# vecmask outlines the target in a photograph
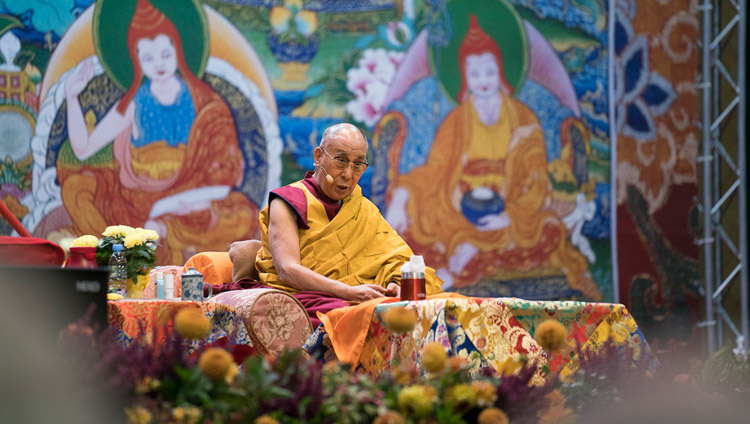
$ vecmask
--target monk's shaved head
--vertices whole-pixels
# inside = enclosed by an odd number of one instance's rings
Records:
[[[366,139],[360,130],[354,125],[347,123],[340,123],[329,126],[324,132],[321,139],[320,147],[325,148],[333,142],[338,142],[345,141],[354,146],[368,148]]]

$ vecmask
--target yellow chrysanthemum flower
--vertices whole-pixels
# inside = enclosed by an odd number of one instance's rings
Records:
[[[509,424],[509,418],[505,412],[497,408],[493,407],[484,409],[479,415],[477,420],[478,424]]]
[[[476,403],[476,394],[474,389],[471,385],[465,384],[457,384],[448,390],[445,396],[446,403],[452,406],[453,411],[461,412],[465,412],[473,408]]]
[[[106,237],[124,237],[132,233],[134,230],[132,227],[124,225],[118,225],[114,226],[110,226],[106,228],[102,235]]]
[[[134,392],[138,395],[142,395],[148,393],[151,389],[151,377],[147,376],[141,380],[136,382],[134,389]]]
[[[186,407],[177,407],[172,409],[172,417],[173,421],[177,424],[197,424],[202,416],[200,408],[193,406]]]
[[[547,319],[538,326],[535,332],[534,337],[542,348],[549,353],[555,352],[561,348],[566,344],[567,334],[565,327],[558,321],[551,319]]]
[[[493,384],[487,381],[472,381],[472,387],[475,392],[477,406],[482,407],[487,407],[493,404],[497,398],[496,388]]]
[[[408,416],[421,417],[428,415],[432,410],[432,406],[434,389],[432,392],[426,389],[430,386],[416,385],[404,387],[398,395],[397,402],[400,410]]]
[[[372,424],[406,424],[406,419],[399,413],[395,411],[387,411],[386,413],[375,418]]]
[[[254,420],[254,424],[279,424],[279,421],[272,417],[267,415],[262,415]]]
[[[443,372],[446,366],[447,354],[442,344],[436,342],[432,342],[425,346],[422,356],[422,362],[424,369],[431,373],[436,373]]]
[[[134,232],[124,237],[123,241],[124,247],[128,249],[145,244],[148,240],[145,235],[141,232]]]
[[[75,239],[71,245],[71,247],[96,247],[99,241],[98,238],[92,235],[84,235]]]
[[[212,347],[205,350],[201,355],[198,362],[199,367],[202,373],[210,379],[215,381],[225,379],[228,374],[233,371],[234,365],[235,365],[231,354],[225,349],[216,347]]]
[[[140,234],[148,240],[154,240],[154,241],[159,239],[159,237],[158,233],[154,230],[149,229],[137,228],[134,232]]]
[[[134,407],[128,408],[125,409],[126,416],[129,424],[148,424],[151,422],[152,416],[151,412],[139,405]]]
[[[210,330],[211,324],[210,320],[206,317],[200,309],[196,308],[182,308],[175,316],[175,329],[181,336],[187,339],[201,339],[207,336]]]
[[[411,331],[417,323],[417,318],[416,311],[399,306],[400,307],[394,307],[387,310],[383,318],[386,326],[390,331],[397,333],[403,333]]]
[[[200,420],[202,416],[201,408],[192,405],[185,408],[185,424],[197,424]]]

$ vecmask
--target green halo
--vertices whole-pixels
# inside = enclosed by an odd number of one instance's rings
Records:
[[[128,27],[135,12],[137,0],[98,0],[95,6],[92,31],[95,50],[108,76],[122,89],[127,90],[132,83],[134,72],[127,46],[127,37]],[[174,24],[180,36],[187,66],[198,78],[202,77],[208,57],[208,26],[205,14],[197,0],[150,0],[151,4],[167,16]]]
[[[529,57],[527,36],[523,22],[513,6],[504,0],[473,0],[469,2],[460,0],[449,0],[447,6],[450,24],[453,34],[449,45],[444,47],[436,46],[430,43],[428,50],[430,63],[433,73],[437,77],[440,86],[446,96],[456,102],[461,83],[461,76],[458,61],[458,53],[460,45],[468,29],[470,14],[475,14],[481,28],[499,45],[502,55],[504,72],[507,80],[516,94],[527,76]]]

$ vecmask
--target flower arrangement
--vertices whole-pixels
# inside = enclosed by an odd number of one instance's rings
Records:
[[[108,226],[102,234],[104,237],[98,241],[96,257],[97,261],[100,266],[107,266],[110,258],[113,252],[112,247],[116,244],[123,244],[123,251],[127,260],[128,278],[133,280],[139,275],[145,275],[155,266],[157,242],[159,237],[157,232],[153,230],[138,228],[122,225]]]
[[[59,340],[76,371],[98,382],[97,390],[115,390],[123,401],[120,418],[132,423],[244,423],[267,424],[290,423],[373,423],[377,424],[478,423],[552,423],[653,421],[654,416],[666,422],[702,422],[715,415],[717,422],[741,422],[727,419],[727,398],[717,398],[713,392],[718,381],[728,368],[746,370],[747,358],[734,358],[723,352],[710,360],[706,367],[714,371],[702,390],[693,375],[673,379],[644,355],[633,361],[620,359],[638,357],[631,346],[619,346],[610,341],[603,342],[599,349],[577,346],[578,370],[565,379],[547,369],[544,382],[536,381],[539,367],[523,357],[508,358],[499,373],[483,372],[471,376],[466,358],[448,356],[439,344],[429,345],[429,371],[397,366],[377,376],[352,371],[350,365],[336,362],[318,363],[301,350],[287,351],[275,357],[264,355],[247,346],[230,346],[224,338],[191,351],[191,344],[207,335],[208,318],[192,309],[180,309],[165,324],[165,330],[171,328],[165,343],[156,346],[139,337],[126,346],[112,343],[112,327],[97,337],[86,325],[75,324]],[[665,410],[664,396],[668,399],[684,398],[682,405],[697,419],[677,420]],[[545,338],[552,341],[560,336],[560,328],[548,324]],[[391,317],[392,323],[403,326],[406,314],[399,311]],[[746,388],[749,380],[745,372],[739,383],[732,381],[731,392],[738,387]],[[548,349],[560,344],[553,341]],[[746,403],[738,396],[739,405]]]
[[[613,345],[604,347],[601,354],[581,350],[581,372],[564,382],[551,373],[542,384],[534,381],[539,367],[521,358],[511,358],[507,364],[508,371],[497,375],[487,372],[472,376],[465,358],[446,355],[440,344],[430,345],[429,373],[397,367],[376,377],[352,371],[349,365],[336,362],[321,364],[300,350],[288,351],[274,357],[260,354],[250,347],[226,345],[226,338],[191,351],[190,344],[206,336],[207,317],[190,309],[180,309],[163,325],[171,330],[164,344],[156,347],[142,339],[136,339],[126,346],[113,344],[111,334],[95,339],[90,331],[78,331],[78,337],[86,337],[86,342],[74,341],[70,346],[86,346],[83,360],[77,360],[82,373],[96,373],[101,387],[118,390],[124,403],[121,417],[132,423],[172,422],[176,423],[231,422],[264,423],[484,423],[569,423],[586,421],[588,412],[596,405],[613,405],[635,387],[648,387],[650,379],[647,364],[622,361],[616,355],[629,353]]]

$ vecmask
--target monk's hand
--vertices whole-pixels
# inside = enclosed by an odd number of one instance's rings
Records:
[[[351,300],[361,302],[385,296],[386,288],[379,285],[371,284],[365,284],[363,285],[351,286],[349,292],[348,299],[346,300]]]
[[[386,289],[386,296],[393,297],[400,297],[400,287],[397,283],[393,282],[392,282],[390,283],[389,283]]]

